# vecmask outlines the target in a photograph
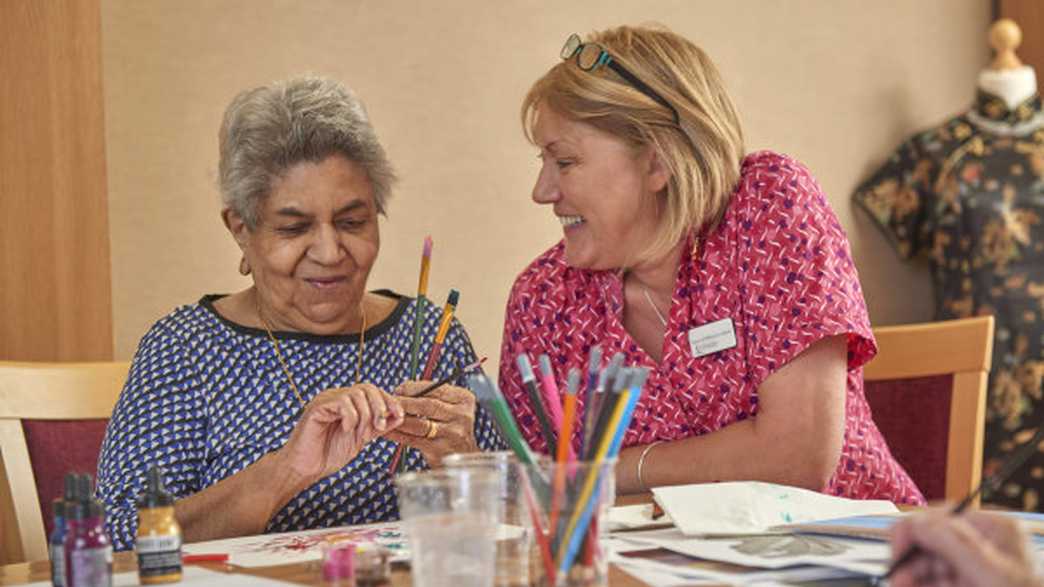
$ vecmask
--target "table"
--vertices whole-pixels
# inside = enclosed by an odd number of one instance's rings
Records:
[[[213,571],[245,574],[280,580],[302,585],[322,585],[319,564],[312,562],[270,567],[249,569],[230,566],[222,563],[204,563],[199,565]],[[50,577],[50,566],[48,560],[0,566],[0,586],[19,585],[40,581],[48,581]],[[616,567],[611,567],[609,579],[612,587],[649,587]],[[133,551],[114,554],[114,573],[135,571],[137,567]],[[412,584],[409,569],[393,569],[391,587],[410,587]],[[627,505],[652,502],[650,493],[617,497],[617,505]]]
[[[242,569],[219,563],[204,563],[199,565],[213,571],[239,573],[281,580],[301,585],[323,585],[318,563],[313,562],[255,569]],[[0,566],[0,586],[19,585],[39,581],[47,581],[50,577],[50,566],[48,560]],[[617,568],[610,568],[610,584],[614,587],[647,587],[644,583],[640,582]],[[121,552],[114,555],[114,573],[137,570],[134,552]],[[410,587],[412,583],[408,569],[394,569],[392,575],[391,587]]]

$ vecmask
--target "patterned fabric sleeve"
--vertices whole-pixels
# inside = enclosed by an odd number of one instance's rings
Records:
[[[440,379],[449,375],[459,366],[465,366],[476,361],[477,357],[468,335],[463,326],[454,318],[444,344],[444,350],[439,365],[435,371],[433,378]],[[495,451],[507,449],[507,445],[500,436],[490,416],[477,402],[474,427],[475,440],[482,451]],[[462,376],[455,384],[467,389],[467,376]]]
[[[755,159],[743,181],[754,182],[751,199],[739,212],[744,230],[740,235],[738,264],[745,294],[743,322],[747,339],[749,370],[758,384],[818,340],[840,334],[848,334],[849,369],[858,368],[877,353],[858,277],[844,231],[817,183],[805,167],[786,157],[769,154]]]
[[[535,342],[526,336],[525,315],[533,316],[526,313],[532,299],[528,286],[533,265],[516,280],[511,291],[506,308],[500,360],[500,368],[498,384],[526,442],[533,450],[547,454],[549,449],[534,414],[529,397],[524,388],[516,362],[516,357],[523,352],[539,352],[539,349],[525,348],[523,341]]]
[[[205,405],[198,391],[200,383],[185,352],[184,340],[161,323],[155,324],[142,340],[134,358],[128,378],[108,425],[99,460],[96,493],[105,505],[107,529],[115,550],[133,549],[137,525],[136,500],[142,491],[147,470],[153,463],[162,467],[167,488],[176,499],[200,490],[201,470],[205,456]]]
[[[910,258],[931,248],[932,231],[930,209],[933,200],[935,178],[938,174],[938,165],[929,152],[932,140],[930,133],[923,133],[904,142],[882,167],[854,191],[853,200],[866,211],[896,249],[902,258]]]

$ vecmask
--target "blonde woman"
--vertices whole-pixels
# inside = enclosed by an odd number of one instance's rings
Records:
[[[554,213],[565,237],[526,268],[516,280],[507,307],[499,380],[532,445],[546,449],[514,359],[520,353],[549,354],[561,386],[570,367],[585,367],[591,347],[601,345],[605,356],[624,352],[628,363],[649,366],[652,372],[627,434],[616,472],[619,492],[639,492],[654,486],[728,480],[763,480],[858,498],[881,498],[904,503],[923,503],[921,493],[892,455],[872,420],[863,392],[862,366],[876,354],[865,304],[845,234],[810,171],[790,157],[767,151],[745,155],[740,121],[716,68],[704,52],[688,40],[667,30],[624,26],[589,35],[568,37],[559,62],[533,84],[522,105],[523,126],[543,162],[531,198]]]

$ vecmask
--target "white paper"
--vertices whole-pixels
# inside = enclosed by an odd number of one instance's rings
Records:
[[[227,587],[244,587],[259,586],[263,587],[292,585],[294,584],[250,575],[215,572],[205,568],[191,565],[184,565],[182,578],[178,585],[189,585]],[[113,587],[135,587],[139,585],[139,578],[136,571],[113,574]],[[25,587],[51,587],[52,583],[49,581],[32,583]]]
[[[824,566],[867,575],[879,574],[886,570],[891,556],[890,545],[886,542],[834,537],[776,534],[767,534],[730,538],[694,538],[683,535],[678,529],[618,534],[617,539],[640,545],[663,548],[692,557],[766,569],[781,569],[804,565]]]
[[[656,500],[684,534],[691,536],[707,536],[761,533],[775,526],[860,515],[894,513],[898,511],[893,503],[882,500],[855,500],[837,497],[799,488],[762,482],[727,482],[653,488],[653,493]]]
[[[860,577],[864,575],[833,568],[808,566],[770,570],[743,568],[732,571],[725,570],[720,566],[715,568],[713,564],[690,558],[679,560],[655,560],[615,555],[609,560],[625,571],[646,583],[660,587],[696,585],[763,585],[783,582],[794,583]],[[701,568],[705,563],[708,568]]]
[[[229,555],[228,563],[248,568],[272,566],[322,560],[321,544],[326,541],[351,541],[359,543],[377,543],[389,549],[392,561],[409,561],[409,550],[406,534],[396,522],[273,534],[268,534],[185,544],[181,549],[187,554],[225,553]]]

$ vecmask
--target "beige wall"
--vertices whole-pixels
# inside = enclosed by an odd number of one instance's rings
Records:
[[[115,346],[117,357],[129,357],[146,328],[161,315],[208,292],[229,292],[248,285],[236,272],[238,253],[219,220],[216,188],[216,133],[223,107],[238,90],[305,71],[333,75],[354,87],[367,103],[376,127],[403,179],[382,229],[383,248],[369,285],[410,293],[415,287],[421,238],[430,232],[436,241],[430,292],[441,302],[450,286],[462,290],[460,313],[480,353],[497,360],[504,303],[513,278],[526,263],[561,237],[550,211],[532,204],[528,194],[537,169],[535,151],[520,134],[516,108],[529,84],[556,61],[565,36],[621,23],[660,21],[701,44],[716,59],[741,110],[750,149],[773,148],[802,159],[820,179],[850,236],[875,324],[925,320],[932,315],[926,269],[902,265],[868,221],[848,204],[852,188],[913,130],[938,122],[970,103],[976,73],[988,58],[983,39],[991,11],[987,0],[771,1],[571,2],[404,2],[176,1],[103,0],[103,29]]]

